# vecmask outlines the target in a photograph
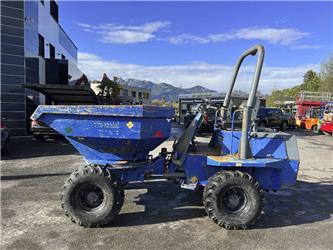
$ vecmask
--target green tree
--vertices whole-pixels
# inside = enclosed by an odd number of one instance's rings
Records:
[[[284,101],[288,101],[293,99],[293,96],[289,92],[288,90],[290,89],[286,89],[284,90],[273,90],[271,95],[267,97],[266,102],[267,106],[271,106],[272,107],[277,106],[278,103]]]
[[[329,92],[333,92],[333,53],[328,60],[321,65],[321,82],[320,91]]]
[[[275,106],[279,101],[294,100],[299,92],[303,90],[305,91],[324,92],[333,92],[333,55],[331,55],[329,59],[323,63],[322,62],[321,69],[320,74],[319,74],[312,70],[309,70],[304,74],[303,81],[300,85],[287,89],[281,90],[273,90],[272,94],[267,98],[267,106]]]
[[[119,104],[120,102],[120,92],[121,88],[117,82],[117,77],[113,77],[113,80],[109,79],[109,78],[104,72],[102,80],[99,84],[98,87],[100,91],[99,90],[98,96],[102,104],[108,104],[106,105],[115,104]]]
[[[303,78],[304,78],[302,86],[302,90],[313,91],[318,91],[320,86],[321,81],[320,77],[316,72],[312,70],[308,70],[305,74]]]

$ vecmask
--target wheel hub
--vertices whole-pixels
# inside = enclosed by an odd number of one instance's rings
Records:
[[[230,205],[230,206],[235,207],[237,207],[239,205],[240,201],[240,197],[234,194],[232,194],[228,196],[228,201]]]
[[[104,199],[104,196],[102,190],[97,186],[93,184],[85,184],[79,188],[76,198],[78,203],[82,210],[86,211],[90,211],[98,209],[102,204]]]
[[[91,204],[96,204],[98,203],[100,199],[99,200],[99,195],[96,193],[98,192],[92,191],[88,193],[86,199],[87,197],[87,201]]]
[[[230,188],[224,192],[223,192],[221,201],[221,205],[226,211],[231,213],[239,211],[245,207],[247,201],[246,196],[244,192],[241,188],[235,187],[231,187],[233,188]]]

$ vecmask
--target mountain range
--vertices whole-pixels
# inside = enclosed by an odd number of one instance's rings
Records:
[[[134,79],[134,78],[125,79],[121,78],[118,78],[117,82],[120,84],[148,89],[152,90],[151,91],[152,100],[159,100],[174,101],[178,100],[179,95],[181,94],[204,93],[209,93],[216,92],[216,91],[208,89],[199,85],[189,88],[179,88],[167,83],[155,83],[151,81]]]

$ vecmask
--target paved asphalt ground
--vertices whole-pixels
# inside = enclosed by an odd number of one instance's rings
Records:
[[[256,225],[247,230],[230,231],[220,228],[207,217],[202,206],[200,194],[182,189],[170,182],[147,182],[143,184],[130,184],[126,190],[125,203],[119,216],[109,227],[86,229],[72,223],[64,214],[60,206],[59,196],[62,184],[72,171],[84,163],[80,155],[64,140],[38,142],[29,137],[12,139],[7,154],[3,155],[1,163],[1,213],[2,249],[162,249],[333,249],[333,162],[333,138],[325,135],[316,135],[310,132],[289,131],[297,136],[301,160],[301,164],[297,184],[292,187],[276,193],[266,193],[266,197],[264,213]],[[172,142],[168,141],[165,145],[170,146]]]

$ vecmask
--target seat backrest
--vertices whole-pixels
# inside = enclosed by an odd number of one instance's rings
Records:
[[[172,162],[176,165],[180,167],[184,162],[185,158],[185,154],[187,153],[190,143],[197,131],[200,127],[203,121],[203,115],[200,111],[191,123],[184,132],[183,134],[178,140],[174,147],[173,152]]]

